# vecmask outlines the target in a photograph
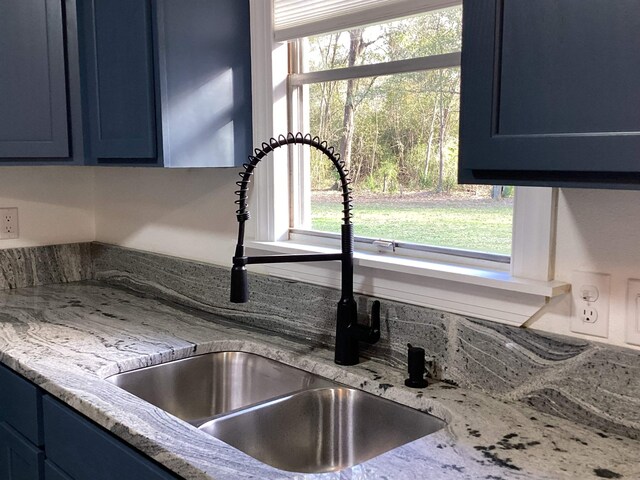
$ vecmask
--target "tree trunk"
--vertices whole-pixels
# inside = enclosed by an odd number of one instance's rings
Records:
[[[372,148],[373,147],[369,173],[374,174],[377,157],[377,149],[379,132],[378,123],[378,116],[377,112],[374,113],[375,123],[375,135]]]
[[[502,186],[494,185],[492,188],[492,199],[495,200],[501,200],[502,198]]]
[[[350,179],[351,179],[354,185],[358,183],[359,178],[363,162],[361,161],[360,160],[355,168],[355,174],[350,175]],[[360,139],[360,143],[359,148],[360,151],[364,151],[365,148],[363,144],[363,139]]]
[[[354,132],[354,122],[355,106],[354,97],[357,84],[357,80],[349,79],[347,85],[343,121],[343,131],[340,143],[340,155],[346,166],[347,171],[351,166],[352,143]],[[364,48],[362,35],[363,29],[354,29],[349,32],[350,38],[350,45],[348,59],[348,67],[353,67],[357,61]]]
[[[425,180],[428,176],[428,171],[432,149],[435,121],[437,113],[437,108],[438,104],[434,101],[434,106],[429,133],[427,148],[425,159],[424,174]]]
[[[352,145],[354,130],[354,116],[355,110],[353,102],[354,79],[347,80],[347,89],[343,120],[343,131],[340,146],[340,155],[345,164],[347,169],[349,169],[351,165],[351,159]]]
[[[444,162],[444,142],[445,132],[444,103],[443,93],[441,90],[439,97],[440,110],[439,133],[439,172],[437,188],[437,193],[443,193]]]
[[[331,99],[335,85],[335,82],[325,82],[320,85],[321,92],[320,109],[321,110],[319,131],[317,134],[322,140],[329,140],[331,111]],[[330,43],[327,50],[324,62],[328,69],[334,68],[336,61],[339,34],[335,34],[331,36]]]

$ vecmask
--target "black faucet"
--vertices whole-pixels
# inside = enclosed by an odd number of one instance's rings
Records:
[[[236,303],[246,303],[249,297],[246,265],[255,264],[294,262],[335,261],[340,260],[342,265],[342,293],[337,308],[335,363],[342,365],[356,365],[359,360],[359,340],[371,344],[376,343],[380,337],[380,302],[375,300],[372,307],[371,326],[365,326],[357,322],[357,305],[353,295],[353,257],[354,243],[350,184],[344,162],[339,159],[339,154],[334,152],[334,148],[318,138],[307,135],[289,133],[286,137],[281,134],[277,139],[272,137],[268,143],[264,142],[260,149],[255,149],[254,154],[249,157],[249,162],[243,165],[244,171],[240,173],[241,180],[235,183],[241,188],[235,192],[238,196],[236,215],[239,223],[238,238],[232,268],[230,301]],[[247,207],[248,191],[250,180],[256,166],[264,157],[277,148],[292,144],[305,144],[318,150],[327,156],[332,162],[339,174],[343,200],[343,224],[341,228],[341,253],[319,254],[300,254],[257,256],[244,256],[244,231],[245,223],[250,217]]]

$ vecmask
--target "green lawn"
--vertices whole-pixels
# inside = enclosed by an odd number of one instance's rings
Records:
[[[354,210],[355,235],[392,240],[400,240],[417,243],[458,248],[511,255],[512,203],[486,200],[479,202],[455,202],[449,205],[439,201],[437,205],[401,204],[403,203],[387,204],[370,203],[357,205]],[[338,204],[313,201],[312,206],[312,227],[317,231],[340,232],[341,214]]]

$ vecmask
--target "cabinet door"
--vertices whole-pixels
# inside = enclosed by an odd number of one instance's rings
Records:
[[[2,0],[0,7],[0,158],[45,158],[69,157],[69,146],[63,27],[62,0]]]
[[[80,51],[86,119],[85,130],[89,137],[88,154],[92,163],[156,163],[156,134],[153,67],[152,29],[150,0],[86,0],[78,3],[78,21],[80,30]]]
[[[177,478],[134,449],[103,430],[68,407],[46,395],[43,399],[45,447],[48,459],[74,480],[101,480],[124,479],[149,480],[168,480]]]
[[[640,188],[640,61],[640,3],[636,0],[465,0],[463,14],[462,81],[460,137],[460,180],[464,183]]]
[[[0,422],[5,422],[35,445],[42,446],[44,441],[43,437],[41,421],[42,416],[41,393],[37,386],[15,373],[7,367],[0,365]]]
[[[251,63],[248,0],[158,0],[154,3],[157,25],[156,38],[158,79],[160,87],[160,104],[162,123],[162,153],[165,167],[238,167],[252,151],[251,104]]]
[[[50,460],[46,459],[44,463],[44,480],[74,480],[53,463]]]
[[[0,422],[0,477],[4,480],[40,480],[42,477],[44,456],[43,452],[33,445],[26,439],[4,422]]]

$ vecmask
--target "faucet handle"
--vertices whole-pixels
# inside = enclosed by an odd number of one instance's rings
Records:
[[[381,305],[379,300],[375,300],[372,305],[371,316],[371,320],[368,335],[367,341],[372,344],[377,342],[380,338],[380,334],[381,318],[380,311]]]
[[[372,305],[372,311],[370,321],[370,325],[366,325],[356,322],[352,323],[349,327],[351,334],[360,341],[370,344],[375,344],[380,338],[380,302],[376,300]]]

